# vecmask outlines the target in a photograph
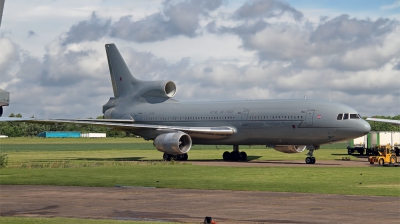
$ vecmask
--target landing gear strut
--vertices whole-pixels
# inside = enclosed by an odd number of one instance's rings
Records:
[[[308,151],[307,156],[305,160],[306,164],[315,164],[316,160],[314,156],[313,155],[314,151],[320,148],[320,146],[318,145],[307,145],[307,150],[309,150],[309,153]]]
[[[247,156],[246,152],[242,151],[243,152],[239,152],[239,146],[237,145],[233,145],[233,150],[232,152],[226,151],[223,154],[223,160],[226,161],[247,161]]]
[[[166,161],[171,161],[171,159],[175,160],[176,161],[187,161],[188,159],[188,154],[186,153],[178,155],[173,155],[165,153],[163,155],[163,160]]]

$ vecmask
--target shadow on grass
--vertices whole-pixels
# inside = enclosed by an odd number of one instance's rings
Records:
[[[144,157],[122,157],[120,158],[80,158],[72,159],[70,160],[81,161],[142,161]]]
[[[370,156],[366,155],[352,154],[350,155],[346,153],[342,154],[332,154],[330,155],[337,156],[349,157],[362,158],[367,158]]]
[[[98,162],[107,161],[142,161],[144,160],[142,159],[146,157],[120,157],[122,158],[72,158],[54,159],[36,160],[33,161],[36,162],[48,162],[65,161],[94,161]]]
[[[222,158],[218,159],[195,159],[191,160],[189,156],[188,162],[192,161],[207,162],[212,162],[225,161]],[[234,161],[237,162],[247,162],[261,158],[261,156],[248,156],[247,159],[247,161]]]
[[[343,154],[332,154],[330,155],[339,156],[353,156],[355,155],[350,155],[346,153],[341,153]]]

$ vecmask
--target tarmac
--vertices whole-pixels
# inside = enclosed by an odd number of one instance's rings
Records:
[[[400,197],[360,196],[318,194],[262,192],[248,191],[204,190],[182,189],[150,188],[125,186],[119,186],[107,188],[93,187],[47,186],[0,185],[0,216],[46,217],[64,217],[106,219],[155,221],[163,222],[167,221],[187,223],[203,223],[205,217],[210,215],[218,224],[233,223],[378,223],[399,223],[400,217]],[[193,162],[194,165],[249,166],[310,166],[301,161],[267,161],[234,163],[210,161]],[[318,166],[370,166],[370,163],[353,161],[319,161]]]

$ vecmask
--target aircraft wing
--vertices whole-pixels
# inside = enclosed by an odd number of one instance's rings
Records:
[[[394,120],[386,119],[370,118],[365,119],[368,121],[382,122],[385,123],[389,123],[396,126],[400,126],[400,120]]]
[[[201,138],[216,139],[225,138],[234,134],[236,130],[232,127],[227,126],[213,127],[197,127],[175,126],[156,125],[146,124],[136,124],[133,120],[125,119],[47,119],[27,118],[6,117],[0,118],[0,122],[3,121],[26,122],[29,123],[52,124],[57,124],[61,123],[74,124],[83,126],[87,125],[92,126],[102,126],[107,128],[127,131],[132,130],[153,130],[159,132],[159,133],[175,131],[180,131],[184,132],[188,134],[193,138]]]

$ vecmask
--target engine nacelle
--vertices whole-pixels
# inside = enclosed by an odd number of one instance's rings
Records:
[[[177,131],[179,132],[175,132],[162,134],[156,137],[153,143],[157,150],[168,154],[174,155],[178,155],[187,153],[190,149],[192,145],[192,140],[190,136],[183,132]]]
[[[142,88],[143,93],[142,96],[147,97],[145,96],[156,97],[165,97],[169,98],[173,97],[176,93],[177,89],[175,83],[171,81],[145,81],[143,85],[143,90]]]
[[[277,145],[273,148],[276,150],[284,153],[299,153],[303,152],[306,148],[306,146],[304,145],[300,146],[288,145]]]

